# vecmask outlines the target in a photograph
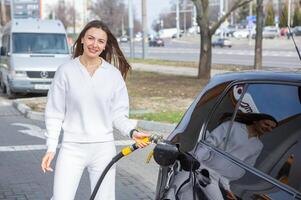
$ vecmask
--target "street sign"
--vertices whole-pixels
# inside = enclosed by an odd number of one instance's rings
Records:
[[[252,22],[256,22],[256,15],[252,15],[254,16],[247,16],[246,19],[249,23],[250,20]]]

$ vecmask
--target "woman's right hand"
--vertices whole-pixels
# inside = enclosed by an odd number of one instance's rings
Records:
[[[41,167],[44,173],[47,171],[48,171],[52,172],[53,170],[50,166],[53,159],[55,155],[55,153],[53,152],[46,152],[43,158],[42,157]]]

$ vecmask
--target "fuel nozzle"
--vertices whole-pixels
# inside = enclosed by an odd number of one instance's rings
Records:
[[[163,135],[153,134],[149,137],[149,141],[156,144],[159,142],[163,141]]]
[[[152,143],[157,144],[160,142],[163,142],[164,141],[163,136],[163,135],[154,134],[150,136],[149,139]],[[147,157],[146,163],[149,163],[154,154],[154,150],[151,150]]]
[[[155,143],[156,144],[161,141],[163,141],[163,136],[161,135],[155,134],[153,134],[149,137],[147,137],[141,140],[141,142],[151,143]],[[122,149],[122,151],[121,151],[124,156],[128,155],[140,147],[138,146],[139,142],[140,141],[137,141],[137,142],[130,146],[128,146]]]

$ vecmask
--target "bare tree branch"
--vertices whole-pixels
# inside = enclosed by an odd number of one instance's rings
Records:
[[[238,0],[238,2],[237,0],[225,15],[224,15],[214,24],[210,30],[211,35],[213,35],[218,27],[220,27],[221,24],[230,16],[232,12],[238,8],[239,8],[249,3],[254,0],[247,0],[243,1]]]

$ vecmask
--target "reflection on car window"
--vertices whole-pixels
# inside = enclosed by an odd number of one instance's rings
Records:
[[[301,107],[298,90],[298,87],[294,86],[264,84],[258,85],[251,85],[248,89],[248,93],[252,96],[254,102],[255,102],[258,109],[261,112],[269,114],[273,116],[280,121],[290,117],[297,114],[301,113]]]
[[[301,167],[301,131],[301,116],[300,87],[288,85],[272,84],[251,84],[249,85],[235,85],[225,96],[208,123],[204,142],[221,150],[236,158],[241,162],[254,167],[283,183],[291,186],[300,191],[301,172],[299,172]],[[229,160],[216,160],[216,151],[203,151],[200,144],[199,150],[199,156],[204,165],[213,170],[218,172],[229,181],[242,182],[246,179],[244,170],[237,170]],[[233,173],[224,170],[224,166],[234,169]]]

